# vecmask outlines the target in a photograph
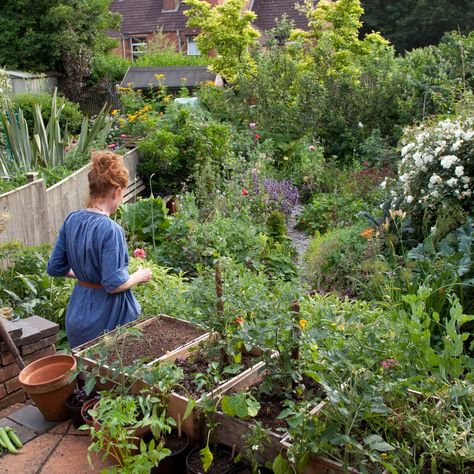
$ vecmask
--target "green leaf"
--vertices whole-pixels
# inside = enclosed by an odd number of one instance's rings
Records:
[[[289,474],[291,473],[290,466],[287,460],[282,457],[281,452],[274,460],[272,465],[272,469],[274,472],[274,474]]]
[[[193,410],[194,406],[195,408],[195,403],[194,399],[190,398],[188,398],[188,401],[185,412],[184,413],[182,419],[182,421],[186,420],[190,415]]]
[[[213,461],[213,455],[211,451],[210,450],[208,445],[207,445],[201,450],[200,451],[200,458],[203,465],[204,470],[206,473],[209,469]]]
[[[384,441],[382,437],[376,434],[375,434],[367,436],[364,440],[364,443],[368,445],[371,449],[381,452],[385,452],[394,450],[396,448]]]

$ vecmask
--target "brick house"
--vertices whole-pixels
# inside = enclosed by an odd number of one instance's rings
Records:
[[[176,50],[191,55],[200,55],[195,40],[199,30],[186,27],[187,18],[183,12],[187,8],[182,0],[114,0],[111,5],[111,10],[122,15],[121,31],[110,34],[119,40],[120,44],[115,53],[127,58],[135,58],[145,50],[157,31],[161,30],[165,37],[176,45]],[[297,28],[307,29],[307,18],[295,9],[295,4],[304,0],[249,0],[247,7],[256,13],[257,17],[254,26],[263,33],[266,30],[273,28],[276,20],[286,13],[288,17],[294,21]],[[221,4],[224,0],[206,0],[213,5]]]

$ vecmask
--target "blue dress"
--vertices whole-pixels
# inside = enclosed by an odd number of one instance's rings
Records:
[[[140,312],[140,306],[130,290],[114,294],[108,293],[129,280],[128,266],[129,260],[127,247],[123,229],[106,215],[84,210],[78,210],[69,214],[62,226],[56,243],[47,266],[47,273],[51,276],[65,276],[71,268],[79,281],[102,284],[104,288],[94,289],[76,284],[70,299],[66,314],[66,331],[69,344],[73,348],[117,327],[135,319]]]

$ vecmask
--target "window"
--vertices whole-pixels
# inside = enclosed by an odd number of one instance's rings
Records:
[[[200,55],[200,52],[197,45],[196,40],[195,42],[196,37],[194,36],[187,36],[187,55],[191,55],[196,56]]]
[[[132,60],[136,60],[139,56],[145,53],[147,49],[146,37],[131,37],[130,40],[130,47]]]

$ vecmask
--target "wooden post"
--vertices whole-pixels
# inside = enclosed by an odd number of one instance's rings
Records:
[[[37,180],[38,178],[38,172],[28,172],[27,174],[26,172],[27,183],[31,183]]]

